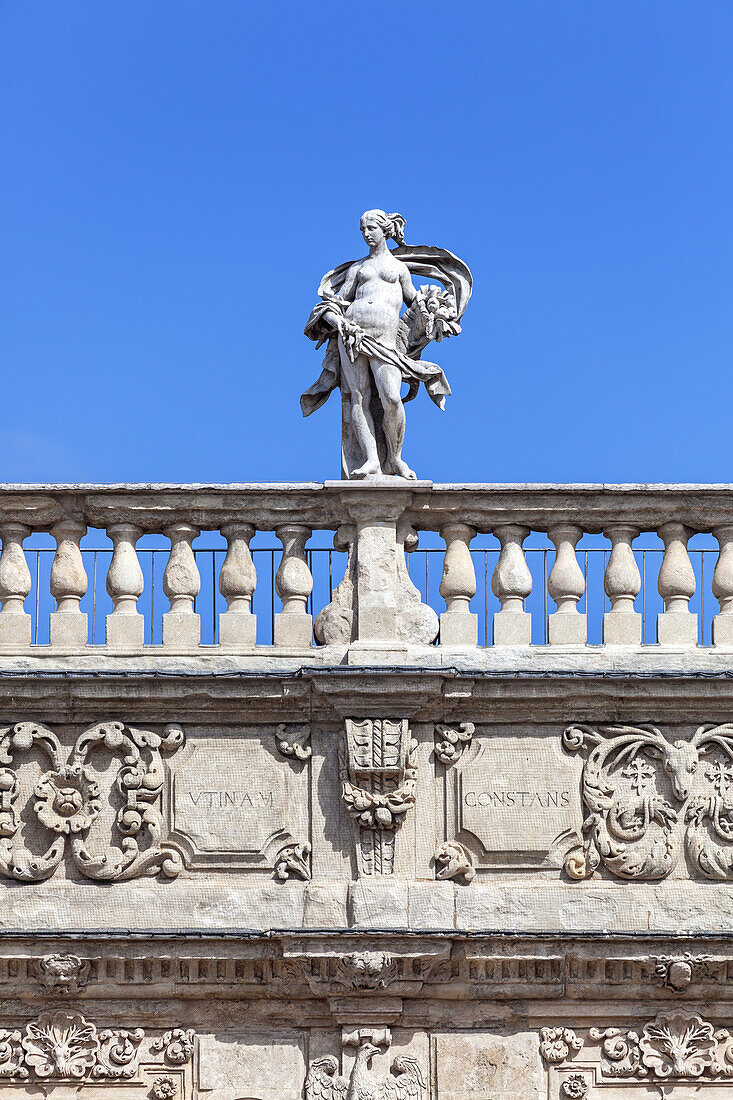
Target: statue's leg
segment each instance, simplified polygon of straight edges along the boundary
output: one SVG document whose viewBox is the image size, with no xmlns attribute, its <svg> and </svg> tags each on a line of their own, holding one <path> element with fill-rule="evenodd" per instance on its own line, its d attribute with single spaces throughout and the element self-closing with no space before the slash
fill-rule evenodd
<svg viewBox="0 0 733 1100">
<path fill-rule="evenodd" d="M 339 349 L 341 361 L 341 385 L 349 391 L 352 429 L 365 460 L 363 464 L 353 472 L 352 477 L 359 478 L 381 473 L 374 425 L 369 408 L 371 388 L 369 362 L 367 358 L 361 355 L 352 363 L 339 337 Z"/>
<path fill-rule="evenodd" d="M 371 359 L 371 369 L 384 411 L 383 426 L 388 452 L 386 472 L 408 478 L 415 478 L 415 474 L 403 460 L 401 454 L 405 431 L 405 412 L 401 397 L 402 376 L 398 368 L 390 364 Z"/>
</svg>

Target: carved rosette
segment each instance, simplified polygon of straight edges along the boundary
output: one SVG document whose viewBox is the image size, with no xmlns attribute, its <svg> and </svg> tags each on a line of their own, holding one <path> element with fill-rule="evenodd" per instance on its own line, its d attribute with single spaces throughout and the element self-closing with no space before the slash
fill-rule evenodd
<svg viewBox="0 0 733 1100">
<path fill-rule="evenodd" d="M 670 874 L 684 849 L 690 870 L 709 879 L 722 880 L 733 878 L 733 724 L 699 727 L 689 740 L 669 741 L 656 726 L 603 725 L 596 727 L 581 725 L 568 727 L 562 737 L 566 751 L 583 753 L 585 760 L 582 781 L 582 796 L 587 815 L 583 825 L 584 842 L 582 851 L 574 850 L 565 862 L 569 877 L 579 879 L 590 877 L 601 865 L 619 878 L 659 880 Z"/>
<path fill-rule="evenodd" d="M 411 738 L 407 720 L 380 719 L 345 719 L 346 739 L 340 750 L 340 773 L 343 800 L 350 815 L 358 826 L 360 835 L 359 858 L 360 873 L 366 875 L 391 875 L 394 870 L 395 832 L 408 812 L 415 804 L 417 771 L 415 756 L 418 742 Z"/>
<path fill-rule="evenodd" d="M 78 737 L 67 756 L 54 732 L 42 725 L 25 721 L 0 731 L 0 873 L 22 881 L 40 881 L 51 876 L 68 853 L 76 869 L 89 879 L 118 881 L 159 872 L 174 878 L 182 868 L 179 854 L 164 844 L 161 804 L 164 776 L 162 755 L 174 752 L 183 744 L 183 731 L 177 726 L 167 726 L 163 735 L 131 727 L 120 721 L 110 721 L 90 727 Z M 39 826 L 54 838 L 41 856 L 26 849 L 20 826 L 20 814 L 29 803 Z M 29 791 L 24 780 L 22 755 L 32 750 L 46 758 L 48 766 Z M 114 829 L 119 838 L 117 845 L 109 840 L 104 828 L 94 828 L 103 808 L 122 797 L 122 804 L 115 816 Z M 102 790 L 102 776 L 108 773 L 106 762 L 98 772 L 95 766 L 95 753 L 118 759 L 111 779 Z"/>
</svg>

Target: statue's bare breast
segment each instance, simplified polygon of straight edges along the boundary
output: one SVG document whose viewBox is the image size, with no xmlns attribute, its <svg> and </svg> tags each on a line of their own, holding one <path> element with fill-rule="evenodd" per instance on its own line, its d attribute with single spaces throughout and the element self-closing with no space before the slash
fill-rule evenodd
<svg viewBox="0 0 733 1100">
<path fill-rule="evenodd" d="M 364 259 L 359 266 L 356 280 L 355 301 L 347 308 L 346 317 L 360 326 L 366 332 L 390 346 L 394 346 L 403 298 L 403 292 L 400 280 L 401 265 L 390 257 Z"/>
</svg>

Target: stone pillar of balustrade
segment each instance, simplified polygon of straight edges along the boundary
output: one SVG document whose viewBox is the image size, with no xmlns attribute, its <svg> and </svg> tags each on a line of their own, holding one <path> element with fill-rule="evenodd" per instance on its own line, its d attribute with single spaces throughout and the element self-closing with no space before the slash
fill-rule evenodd
<svg viewBox="0 0 733 1100">
<path fill-rule="evenodd" d="M 712 641 L 717 646 L 733 646 L 733 525 L 724 525 L 716 528 L 713 532 L 719 544 L 719 554 L 713 575 L 712 586 L 713 594 L 720 604 L 720 612 L 713 617 L 712 632 Z"/>
<path fill-rule="evenodd" d="M 79 610 L 80 601 L 87 591 L 88 581 L 79 544 L 87 529 L 86 524 L 73 518 L 59 522 L 50 532 L 56 540 L 57 546 L 51 569 L 50 582 L 50 591 L 56 602 L 56 610 L 50 614 L 50 647 L 65 649 L 86 646 L 88 638 L 87 615 Z"/>
<path fill-rule="evenodd" d="M 305 607 L 313 586 L 313 579 L 305 557 L 305 545 L 311 533 L 308 527 L 298 524 L 288 524 L 277 527 L 276 534 L 283 546 L 282 558 L 275 578 L 275 589 L 283 604 L 282 612 L 275 614 L 273 645 L 294 648 L 310 647 L 313 641 L 312 616 L 306 613 Z"/>
<path fill-rule="evenodd" d="M 249 544 L 255 533 L 255 528 L 249 524 L 236 522 L 223 527 L 222 533 L 228 540 L 228 550 L 219 575 L 219 589 L 227 602 L 227 611 L 219 616 L 219 642 L 222 647 L 250 648 L 256 645 L 256 617 L 250 609 L 257 578 Z"/>
<path fill-rule="evenodd" d="M 22 649 L 31 645 L 31 616 L 24 611 L 24 601 L 31 591 L 31 577 L 23 549 L 23 541 L 30 533 L 30 529 L 19 523 L 5 523 L 0 526 L 0 537 L 2 541 L 2 552 L 0 556 L 0 598 L 2 605 L 0 612 L 0 646 Z"/>
<path fill-rule="evenodd" d="M 143 532 L 132 523 L 123 522 L 108 526 L 107 532 L 114 545 L 113 553 L 106 580 L 106 589 L 113 601 L 113 612 L 106 616 L 106 643 L 111 649 L 138 650 L 144 646 L 144 616 L 138 612 L 137 602 L 143 591 L 144 580 L 135 545 Z"/>
<path fill-rule="evenodd" d="M 670 522 L 663 525 L 658 532 L 664 543 L 665 550 L 658 578 L 658 590 L 664 601 L 664 610 L 657 618 L 658 643 L 662 645 L 678 645 L 689 646 L 696 645 L 698 636 L 697 615 L 689 611 L 689 602 L 695 591 L 695 576 L 687 549 L 687 543 L 692 532 L 680 522 Z"/>
<path fill-rule="evenodd" d="M 171 542 L 171 550 L 163 578 L 163 591 L 170 601 L 170 610 L 163 615 L 163 645 L 182 650 L 197 648 L 200 643 L 200 616 L 194 612 L 194 601 L 200 589 L 200 578 L 191 543 L 199 534 L 198 529 L 188 523 L 182 522 L 171 526 L 165 533 Z"/>
<path fill-rule="evenodd" d="M 446 602 L 446 611 L 440 615 L 440 643 L 444 646 L 476 646 L 478 642 L 478 615 L 469 611 L 469 602 L 476 592 L 476 577 L 469 546 L 476 533 L 475 529 L 463 523 L 451 523 L 444 527 L 441 534 L 446 543 L 446 551 L 444 559 L 443 574 L 439 588 L 440 594 Z"/>
<path fill-rule="evenodd" d="M 531 615 L 524 610 L 524 601 L 532 592 L 532 577 L 525 558 L 523 543 L 529 533 L 528 529 L 519 525 L 507 524 L 496 528 L 494 532 L 501 545 L 499 557 L 492 576 L 491 586 L 494 594 L 500 601 L 500 611 L 493 615 L 493 644 L 498 645 L 529 645 L 531 641 Z"/>
<path fill-rule="evenodd" d="M 641 577 L 632 548 L 633 539 L 639 535 L 639 529 L 625 523 L 609 527 L 605 534 L 613 545 L 607 564 L 604 577 L 605 591 L 611 602 L 611 609 L 603 616 L 603 643 L 613 645 L 640 645 L 642 641 L 642 615 L 634 610 L 634 602 L 641 589 Z"/>
<path fill-rule="evenodd" d="M 547 532 L 555 547 L 556 557 L 548 579 L 548 592 L 557 605 L 557 610 L 549 616 L 549 644 L 585 644 L 587 635 L 586 615 L 577 611 L 577 604 L 585 590 L 585 578 L 576 558 L 575 547 L 582 535 L 581 528 L 569 523 L 561 523 L 554 526 Z"/>
</svg>

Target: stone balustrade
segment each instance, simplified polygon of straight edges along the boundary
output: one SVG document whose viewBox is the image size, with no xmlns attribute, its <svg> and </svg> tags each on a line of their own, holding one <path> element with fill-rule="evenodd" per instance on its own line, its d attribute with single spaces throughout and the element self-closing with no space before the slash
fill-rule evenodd
<svg viewBox="0 0 733 1100">
<path fill-rule="evenodd" d="M 729 486 L 445 485 L 394 482 L 388 483 L 342 482 L 271 485 L 155 485 L 0 486 L 0 652 L 13 655 L 74 654 L 104 650 L 112 655 L 131 655 L 151 647 L 140 602 L 146 586 L 138 545 L 143 536 L 164 536 L 171 543 L 161 583 L 167 601 L 156 651 L 176 655 L 212 651 L 253 656 L 262 651 L 332 663 L 444 662 L 480 652 L 477 605 L 493 592 L 491 649 L 507 655 L 525 653 L 536 636 L 528 601 L 541 590 L 545 616 L 545 650 L 641 649 L 642 640 L 688 651 L 699 642 L 698 613 L 690 608 L 699 583 L 687 546 L 692 535 L 707 534 L 720 547 L 707 581 L 720 609 L 712 620 L 711 642 L 715 648 L 733 646 L 733 494 Z M 225 539 L 215 583 L 225 604 L 216 613 L 215 645 L 202 646 L 201 616 L 196 606 L 202 584 L 195 542 L 203 531 Z M 639 598 L 642 587 L 638 548 L 645 535 L 659 538 L 659 567 L 653 581 L 663 602 L 653 638 L 643 637 Z M 29 544 L 41 534 L 56 540 L 47 588 L 56 605 L 49 609 L 48 643 L 32 644 L 31 611 L 43 615 L 42 576 L 31 577 Z M 603 608 L 598 638 L 589 636 L 587 578 L 580 541 L 588 535 L 603 539 L 605 575 L 595 581 Z M 330 535 L 345 567 L 325 599 L 315 602 L 310 539 L 321 532 L 321 545 Z M 407 559 L 421 538 L 442 539 L 440 596 L 411 577 Z M 101 583 L 112 602 L 104 639 L 90 637 L 86 604 Z M 89 577 L 84 558 L 86 543 L 103 531 L 111 542 L 106 578 Z M 279 544 L 271 577 L 259 579 L 250 543 L 261 532 L 271 532 Z M 273 594 L 271 634 L 264 646 L 254 607 L 255 593 L 265 582 L 283 606 L 277 611 Z M 489 535 L 497 546 L 491 573 L 477 597 L 476 546 Z M 529 568 L 527 546 L 538 536 L 545 536 L 545 577 Z"/>
</svg>

